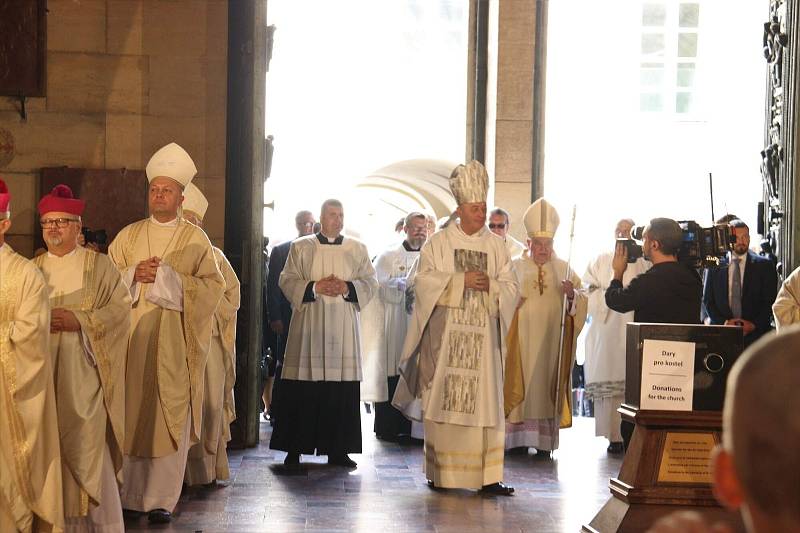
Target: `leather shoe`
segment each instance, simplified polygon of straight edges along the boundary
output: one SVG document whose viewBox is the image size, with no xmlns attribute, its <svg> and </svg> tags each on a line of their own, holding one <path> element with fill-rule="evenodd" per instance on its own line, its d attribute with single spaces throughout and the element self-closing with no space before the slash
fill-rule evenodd
<svg viewBox="0 0 800 533">
<path fill-rule="evenodd" d="M 339 454 L 335 455 L 328 455 L 328 464 L 331 465 L 341 466 L 349 468 L 357 468 L 357 463 L 350 458 L 345 454 Z"/>
<path fill-rule="evenodd" d="M 492 484 L 483 486 L 480 492 L 491 495 L 510 496 L 514 493 L 515 489 L 510 486 L 508 486 L 501 482 L 497 482 Z"/>
<path fill-rule="evenodd" d="M 148 514 L 148 522 L 155 524 L 165 524 L 171 522 L 171 513 L 164 509 L 158 509 L 151 510 Z"/>
</svg>

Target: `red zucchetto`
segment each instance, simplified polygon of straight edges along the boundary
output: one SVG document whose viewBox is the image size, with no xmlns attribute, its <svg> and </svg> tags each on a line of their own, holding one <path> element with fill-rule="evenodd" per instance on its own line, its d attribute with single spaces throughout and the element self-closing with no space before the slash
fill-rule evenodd
<svg viewBox="0 0 800 533">
<path fill-rule="evenodd" d="M 0 178 L 0 214 L 3 214 L 9 211 L 9 208 L 11 197 L 10 193 L 4 181 Z"/>
<path fill-rule="evenodd" d="M 77 216 L 81 216 L 85 207 L 85 201 L 75 198 L 70 187 L 66 185 L 60 184 L 53 188 L 51 192 L 43 197 L 38 204 L 38 211 L 40 216 L 50 212 L 65 212 Z"/>
</svg>

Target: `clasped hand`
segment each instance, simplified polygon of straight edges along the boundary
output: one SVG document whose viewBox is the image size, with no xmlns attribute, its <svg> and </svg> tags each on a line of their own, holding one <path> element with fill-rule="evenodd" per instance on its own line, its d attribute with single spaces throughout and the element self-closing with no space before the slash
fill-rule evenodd
<svg viewBox="0 0 800 533">
<path fill-rule="evenodd" d="M 471 289 L 481 291 L 488 292 L 490 283 L 489 278 L 486 273 L 479 271 L 468 271 L 464 273 L 464 285 L 466 289 Z"/>
<path fill-rule="evenodd" d="M 314 288 L 316 294 L 334 297 L 337 296 L 342 296 L 346 295 L 348 291 L 348 287 L 346 282 L 332 274 L 317 281 Z"/>
<path fill-rule="evenodd" d="M 156 273 L 162 259 L 154 256 L 137 264 L 134 275 L 134 281 L 142 283 L 155 283 Z"/>
<path fill-rule="evenodd" d="M 56 308 L 51 311 L 51 320 L 50 331 L 51 333 L 64 332 L 76 332 L 81 330 L 80 323 L 71 311 L 61 308 Z"/>
</svg>

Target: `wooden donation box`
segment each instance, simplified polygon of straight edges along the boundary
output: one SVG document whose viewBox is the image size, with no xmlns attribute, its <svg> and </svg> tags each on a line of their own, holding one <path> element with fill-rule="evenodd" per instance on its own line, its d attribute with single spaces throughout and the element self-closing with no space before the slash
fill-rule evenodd
<svg viewBox="0 0 800 533">
<path fill-rule="evenodd" d="M 711 452 L 720 440 L 726 383 L 731 367 L 743 350 L 742 330 L 736 327 L 669 324 L 628 323 L 627 327 L 625 403 L 618 409 L 623 419 L 634 424 L 634 431 L 617 478 L 611 478 L 609 485 L 612 496 L 589 524 L 583 526 L 583 532 L 637 532 L 646 530 L 659 517 L 681 509 L 691 508 L 707 516 L 709 520 L 719 520 L 729 523 L 736 530 L 744 531 L 739 516 L 720 507 L 712 493 Z"/>
</svg>

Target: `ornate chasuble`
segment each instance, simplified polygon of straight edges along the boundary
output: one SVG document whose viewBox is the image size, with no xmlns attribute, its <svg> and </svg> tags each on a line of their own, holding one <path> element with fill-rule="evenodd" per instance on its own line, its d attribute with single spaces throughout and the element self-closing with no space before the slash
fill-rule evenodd
<svg viewBox="0 0 800 533">
<path fill-rule="evenodd" d="M 517 312 L 518 337 L 524 380 L 525 395 L 523 403 L 513 410 L 508 417 L 510 423 L 520 422 L 526 419 L 544 419 L 553 418 L 555 413 L 555 392 L 563 295 L 561 282 L 566 274 L 566 262 L 555 257 L 543 265 L 538 265 L 525 254 L 512 262 L 519 283 L 521 296 L 524 300 Z M 567 391 L 575 354 L 575 341 L 583 326 L 586 315 L 586 298 L 576 290 L 575 303 L 577 310 L 574 317 L 568 317 L 566 350 L 562 372 L 562 383 L 558 390 Z M 569 277 L 576 288 L 580 287 L 580 278 L 570 269 Z"/>
<path fill-rule="evenodd" d="M 213 315 L 224 289 L 224 281 L 217 267 L 211 244 L 201 229 L 181 219 L 171 224 L 159 224 L 151 218 L 129 225 L 120 232 L 109 248 L 109 256 L 129 280 L 137 264 L 156 255 L 179 276 L 182 285 L 183 311 L 170 310 L 154 304 L 146 297 L 154 284 L 137 282 L 132 288 L 133 300 L 126 380 L 126 402 L 125 454 L 143 457 L 161 457 L 177 452 L 191 405 L 192 422 L 190 428 L 193 443 L 200 438 L 204 370 L 211 336 Z"/>
<path fill-rule="evenodd" d="M 361 357 L 361 340 L 359 311 L 368 304 L 377 291 L 377 280 L 365 246 L 360 241 L 346 237 L 338 244 L 322 244 L 315 234 L 292 241 L 288 258 L 278 284 L 291 303 L 293 312 L 288 334 L 282 375 L 282 379 L 313 381 L 358 381 L 362 380 Z M 357 302 L 347 302 L 340 296 L 334 297 L 319 295 L 312 301 L 304 301 L 308 285 L 332 274 L 345 281 L 351 282 L 357 295 Z"/>
<path fill-rule="evenodd" d="M 14 519 L 16 528 L 22 531 L 31 531 L 35 516 L 58 529 L 63 527 L 61 463 L 52 367 L 49 349 L 49 336 L 50 312 L 45 284 L 42 275 L 33 263 L 15 253 L 7 243 L 0 247 L 0 384 L 0 415 L 3 421 L 0 428 L 0 502 Z"/>
<path fill-rule="evenodd" d="M 56 399 L 63 469 L 65 516 L 87 516 L 90 500 L 96 504 L 100 503 L 102 466 L 105 446 L 108 442 L 116 473 L 121 472 L 124 423 L 124 399 L 126 343 L 130 320 L 130 297 L 115 266 L 108 257 L 78 246 L 74 251 L 62 257 L 44 254 L 34 260 L 43 273 L 48 289 L 52 309 L 60 308 L 72 311 L 81 325 L 81 332 L 51 332 L 50 346 L 54 369 Z"/>
<path fill-rule="evenodd" d="M 474 235 L 468 236 L 455 223 L 435 234 L 422 250 L 415 279 L 415 306 L 405 343 L 401 371 L 402 379 L 392 403 L 412 418 L 419 419 L 416 408 L 403 397 L 408 394 L 421 399 L 421 415 L 425 420 L 474 427 L 494 427 L 503 420 L 503 365 L 500 340 L 511 319 L 517 288 L 504 242 L 485 227 Z M 464 273 L 469 270 L 482 270 L 491 278 L 489 292 L 464 290 Z"/>
</svg>

